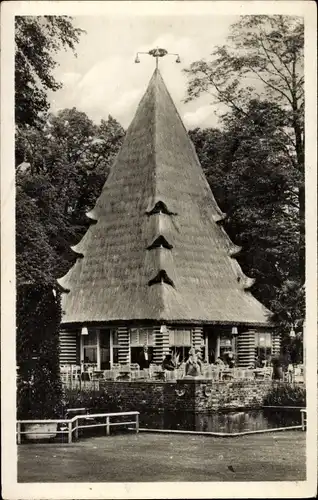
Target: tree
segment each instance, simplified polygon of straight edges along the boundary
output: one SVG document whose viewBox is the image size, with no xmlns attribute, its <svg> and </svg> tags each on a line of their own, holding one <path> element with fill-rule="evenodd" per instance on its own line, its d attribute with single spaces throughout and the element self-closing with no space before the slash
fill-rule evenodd
<svg viewBox="0 0 318 500">
<path fill-rule="evenodd" d="M 15 116 L 16 122 L 20 127 L 26 124 L 35 125 L 41 121 L 40 116 L 49 109 L 47 90 L 56 91 L 62 86 L 56 80 L 53 73 L 57 63 L 53 56 L 62 48 L 74 50 L 80 36 L 84 31 L 73 26 L 71 17 L 65 16 L 15 16 Z"/>
<path fill-rule="evenodd" d="M 303 283 L 305 258 L 304 245 L 305 195 L 304 188 L 304 77 L 303 73 L 304 27 L 302 19 L 290 16 L 244 16 L 232 26 L 227 45 L 216 48 L 213 54 L 213 60 L 208 62 L 202 60 L 194 62 L 186 71 L 189 78 L 188 91 L 188 100 L 194 99 L 203 93 L 211 93 L 215 101 L 226 104 L 237 118 L 244 117 L 251 118 L 250 105 L 252 100 L 271 103 L 271 113 L 276 115 L 276 126 L 274 151 L 279 157 L 283 157 L 293 182 L 288 189 L 298 212 L 299 258 L 299 271 Z M 259 129 L 259 112 L 254 123 L 256 136 Z"/>
<path fill-rule="evenodd" d="M 51 287 L 43 284 L 26 284 L 18 286 L 17 301 L 17 335 L 16 339 L 17 351 L 17 363 L 19 370 L 17 393 L 17 419 L 48 419 L 61 418 L 63 411 L 63 394 L 59 370 L 59 332 L 61 317 L 60 295 L 55 291 L 55 296 Z"/>
<path fill-rule="evenodd" d="M 60 111 L 57 115 L 48 115 L 42 129 L 27 127 L 18 131 L 16 143 L 17 171 L 17 276 L 20 281 L 29 280 L 33 282 L 39 280 L 52 284 L 56 278 L 66 273 L 75 257 L 70 247 L 78 242 L 87 228 L 89 222 L 85 214 L 94 204 L 107 177 L 111 163 L 120 146 L 125 132 L 118 122 L 110 116 L 107 121 L 103 120 L 99 126 L 94 124 L 85 114 L 73 108 Z"/>
<path fill-rule="evenodd" d="M 243 248 L 238 260 L 246 274 L 257 279 L 252 291 L 256 297 L 274 312 L 280 329 L 289 333 L 291 322 L 285 321 L 289 312 L 300 320 L 304 317 L 300 301 L 296 309 L 294 304 L 299 298 L 299 291 L 302 287 L 298 265 L 299 235 L 297 196 L 294 187 L 296 180 L 293 176 L 299 174 L 289 168 L 289 154 L 279 146 L 281 113 L 278 105 L 264 101 L 251 100 L 244 115 L 236 110 L 224 117 L 222 131 L 210 129 L 190 131 L 190 136 L 197 150 L 199 158 L 211 187 L 221 208 L 227 214 L 223 225 L 232 240 Z M 278 305 L 279 301 L 284 304 L 285 312 Z M 295 285 L 291 288 L 287 286 L 290 281 Z"/>
</svg>

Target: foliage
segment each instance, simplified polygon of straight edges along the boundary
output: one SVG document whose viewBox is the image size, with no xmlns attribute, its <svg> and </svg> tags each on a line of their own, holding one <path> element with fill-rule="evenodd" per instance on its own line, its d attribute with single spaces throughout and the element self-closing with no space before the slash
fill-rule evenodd
<svg viewBox="0 0 318 500">
<path fill-rule="evenodd" d="M 251 101 L 247 115 L 238 117 L 234 115 L 228 117 L 223 131 L 207 129 L 190 131 L 190 136 L 196 148 L 202 165 L 215 196 L 222 209 L 227 215 L 224 224 L 226 230 L 234 242 L 242 246 L 243 250 L 238 259 L 246 274 L 257 279 L 252 292 L 275 313 L 274 319 L 278 321 L 280 330 L 289 332 L 292 323 L 301 329 L 304 312 L 304 294 L 301 286 L 298 262 L 299 236 L 298 215 L 294 192 L 295 178 L 291 175 L 286 158 L 281 152 L 277 151 L 275 134 L 279 134 L 276 125 L 276 107 L 268 102 Z M 259 124 L 258 128 L 254 127 L 256 120 Z M 294 286 L 288 286 L 291 281 Z"/>
<path fill-rule="evenodd" d="M 85 114 L 73 108 L 60 111 L 57 115 L 49 114 L 41 130 L 34 127 L 19 128 L 16 137 L 17 220 L 16 235 L 17 261 L 17 277 L 19 282 L 29 281 L 53 283 L 56 278 L 66 273 L 74 260 L 75 254 L 70 250 L 70 246 L 78 242 L 87 229 L 88 221 L 85 214 L 94 205 L 108 174 L 111 164 L 124 136 L 124 131 L 117 121 L 110 116 L 107 121 L 103 120 L 99 126 L 94 124 Z"/>
<path fill-rule="evenodd" d="M 17 393 L 17 419 L 50 419 L 62 417 L 63 409 L 63 396 L 59 370 L 59 330 L 61 314 L 60 298 L 58 294 L 54 295 L 51 287 L 44 285 L 37 285 L 25 284 L 17 287 L 17 334 L 16 338 L 17 360 L 19 371 Z"/>
<path fill-rule="evenodd" d="M 119 412 L 125 410 L 123 401 L 119 392 L 115 397 L 109 394 L 104 388 L 96 390 L 65 389 L 65 402 L 67 408 L 87 408 L 91 413 L 96 412 Z"/>
<path fill-rule="evenodd" d="M 238 260 L 246 273 L 257 280 L 253 292 L 263 303 L 273 310 L 279 329 L 287 334 L 292 324 L 301 331 L 304 314 L 304 156 L 303 120 L 304 114 L 303 63 L 303 24 L 300 18 L 277 16 L 245 16 L 232 26 L 227 45 L 216 49 L 212 61 L 196 61 L 186 71 L 189 77 L 188 99 L 195 99 L 203 93 L 212 93 L 216 101 L 227 105 L 229 110 L 222 118 L 223 130 L 192 131 L 191 136 L 212 188 L 221 207 L 227 214 L 225 221 L 225 229 L 236 243 L 243 246 L 243 251 Z"/>
<path fill-rule="evenodd" d="M 231 110 L 244 114 L 249 106 L 251 100 L 258 99 L 275 102 L 279 108 L 285 128 L 285 144 L 290 147 L 290 156 L 296 168 L 303 173 L 303 166 L 304 84 L 303 66 L 304 36 L 303 19 L 290 16 L 242 16 L 238 22 L 232 25 L 227 46 L 217 47 L 213 54 L 214 58 L 213 62 L 195 61 L 186 71 L 189 76 L 188 95 L 189 100 L 197 97 L 203 92 L 213 90 L 215 99 L 228 105 Z"/>
<path fill-rule="evenodd" d="M 304 387 L 295 385 L 289 385 L 285 384 L 278 384 L 272 386 L 270 391 L 265 397 L 263 402 L 264 406 L 293 406 L 306 407 L 306 391 Z"/>
<path fill-rule="evenodd" d="M 49 107 L 47 92 L 58 90 L 62 85 L 55 79 L 53 71 L 57 65 L 54 56 L 61 48 L 75 50 L 75 46 L 78 42 L 83 30 L 73 27 L 71 17 L 65 16 L 15 16 L 15 116 L 16 122 L 19 126 L 27 124 L 32 125 L 39 125 L 41 113 L 45 113 Z"/>
</svg>

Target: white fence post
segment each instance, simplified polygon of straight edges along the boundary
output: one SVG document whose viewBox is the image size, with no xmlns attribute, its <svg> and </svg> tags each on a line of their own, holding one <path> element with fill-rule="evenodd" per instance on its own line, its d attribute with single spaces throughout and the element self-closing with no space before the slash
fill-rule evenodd
<svg viewBox="0 0 318 500">
<path fill-rule="evenodd" d="M 75 424 L 76 424 L 75 431 L 75 438 L 78 439 L 79 432 L 78 429 L 78 419 L 76 419 Z"/>
<path fill-rule="evenodd" d="M 69 444 L 72 443 L 72 421 L 69 421 L 68 424 L 68 442 Z"/>
<path fill-rule="evenodd" d="M 136 433 L 139 433 L 139 415 L 137 412 L 136 417 Z"/>
<path fill-rule="evenodd" d="M 109 436 L 110 434 L 110 418 L 108 415 L 106 418 L 106 435 Z"/>
<path fill-rule="evenodd" d="M 21 423 L 19 422 L 17 422 L 17 444 L 21 444 Z"/>
</svg>

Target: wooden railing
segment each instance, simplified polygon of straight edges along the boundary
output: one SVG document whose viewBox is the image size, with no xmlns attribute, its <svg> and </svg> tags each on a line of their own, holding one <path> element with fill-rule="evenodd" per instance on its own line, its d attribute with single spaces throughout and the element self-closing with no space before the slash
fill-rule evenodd
<svg viewBox="0 0 318 500">
<path fill-rule="evenodd" d="M 77 415 L 70 419 L 33 420 L 21 420 L 17 421 L 17 443 L 21 445 L 21 436 L 24 434 L 53 434 L 52 430 L 47 431 L 38 429 L 37 431 L 22 430 L 22 424 L 48 424 L 52 423 L 57 425 L 61 424 L 64 426 L 59 430 L 54 431 L 54 434 L 68 434 L 68 443 L 72 443 L 73 433 L 76 439 L 78 438 L 79 430 L 83 429 L 99 427 L 106 427 L 106 435 L 110 435 L 110 426 L 122 426 L 131 425 L 135 426 L 136 433 L 139 432 L 139 411 L 132 411 L 130 412 L 101 413 L 81 415 Z M 124 416 L 128 416 L 135 417 L 134 420 L 126 421 L 113 422 L 110 420 L 114 417 L 121 417 Z M 98 419 L 102 419 L 106 418 L 104 422 L 93 423 L 93 420 Z M 81 420 L 88 421 L 91 423 L 85 425 L 81 424 Z"/>
</svg>

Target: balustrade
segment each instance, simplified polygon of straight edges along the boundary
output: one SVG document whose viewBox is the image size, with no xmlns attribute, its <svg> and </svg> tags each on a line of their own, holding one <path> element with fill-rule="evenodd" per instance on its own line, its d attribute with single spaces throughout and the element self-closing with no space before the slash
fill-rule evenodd
<svg viewBox="0 0 318 500">
<path fill-rule="evenodd" d="M 114 364 L 111 370 L 97 370 L 97 367 L 89 366 L 84 372 L 79 365 L 61 365 L 61 378 L 63 383 L 68 386 L 74 387 L 96 385 L 101 381 L 125 381 L 148 380 L 158 380 L 171 381 L 181 379 L 185 376 L 184 368 L 180 367 L 172 371 L 164 371 L 160 365 L 151 364 L 149 368 L 141 370 L 137 364 L 126 365 L 122 364 Z M 245 380 L 268 380 L 272 379 L 272 368 L 268 367 L 252 369 L 253 368 L 238 368 L 240 367 L 231 368 L 215 365 L 203 364 L 201 378 L 212 380 L 216 382 L 222 381 Z M 300 376 L 297 371 L 297 382 L 303 382 L 305 378 Z M 290 381 L 287 373 L 282 381 Z"/>
</svg>

